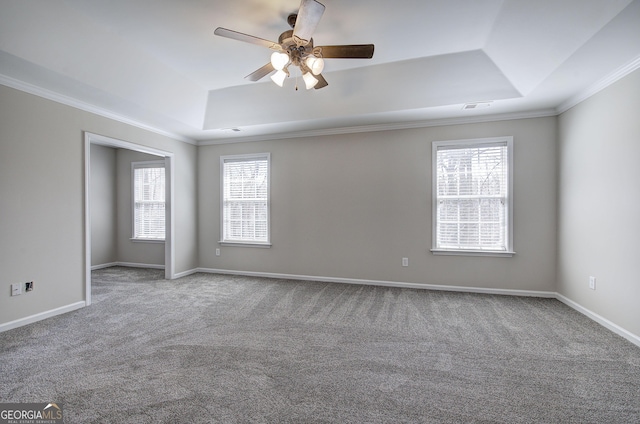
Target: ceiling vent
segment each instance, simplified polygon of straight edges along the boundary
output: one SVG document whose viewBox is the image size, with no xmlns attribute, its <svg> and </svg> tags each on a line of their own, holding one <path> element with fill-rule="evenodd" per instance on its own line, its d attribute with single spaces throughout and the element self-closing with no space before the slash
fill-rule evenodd
<svg viewBox="0 0 640 424">
<path fill-rule="evenodd" d="M 490 101 L 487 102 L 480 102 L 468 103 L 464 105 L 462 109 L 464 110 L 477 109 L 487 108 L 492 105 Z"/>
</svg>

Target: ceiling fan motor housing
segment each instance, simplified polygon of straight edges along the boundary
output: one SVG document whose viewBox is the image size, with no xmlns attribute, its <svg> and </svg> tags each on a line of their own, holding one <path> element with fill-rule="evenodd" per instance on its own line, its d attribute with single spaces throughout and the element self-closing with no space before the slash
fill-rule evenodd
<svg viewBox="0 0 640 424">
<path fill-rule="evenodd" d="M 293 14 L 288 15 L 287 20 L 287 22 L 293 30 L 294 26 L 295 27 L 296 20 L 297 18 L 297 14 L 295 13 L 291 13 Z"/>
<path fill-rule="evenodd" d="M 293 37 L 293 30 L 289 30 L 282 33 L 279 37 L 278 41 L 284 51 L 289 54 L 292 63 L 297 66 L 303 64 L 305 58 L 312 54 L 315 55 L 313 43 L 313 39 L 309 40 L 309 44 L 298 46 Z"/>
</svg>

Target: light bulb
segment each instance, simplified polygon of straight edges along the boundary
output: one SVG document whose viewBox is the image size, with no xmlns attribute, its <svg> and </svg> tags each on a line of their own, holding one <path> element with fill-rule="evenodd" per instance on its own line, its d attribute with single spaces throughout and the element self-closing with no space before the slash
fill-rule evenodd
<svg viewBox="0 0 640 424">
<path fill-rule="evenodd" d="M 271 63 L 274 68 L 279 71 L 283 70 L 285 66 L 289 63 L 289 58 L 288 54 L 281 52 L 274 52 L 271 56 Z"/>
<path fill-rule="evenodd" d="M 307 91 L 308 90 L 314 87 L 318 83 L 318 79 L 317 79 L 313 76 L 311 72 L 306 72 L 308 73 L 303 74 L 303 79 L 305 83 Z"/>
<path fill-rule="evenodd" d="M 310 54 L 305 61 L 306 64 L 314 75 L 317 75 L 321 73 L 324 67 L 324 60 L 321 58 L 311 55 Z"/>
<path fill-rule="evenodd" d="M 271 76 L 272 81 L 278 85 L 278 86 L 283 87 L 284 80 L 285 80 L 287 76 L 286 72 L 282 70 L 278 70 L 275 74 Z"/>
</svg>

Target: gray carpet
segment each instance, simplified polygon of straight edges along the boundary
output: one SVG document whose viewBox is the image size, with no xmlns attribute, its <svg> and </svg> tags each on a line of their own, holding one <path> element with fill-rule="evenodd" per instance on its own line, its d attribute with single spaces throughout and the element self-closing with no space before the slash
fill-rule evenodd
<svg viewBox="0 0 640 424">
<path fill-rule="evenodd" d="M 512 423 L 640 423 L 640 349 L 555 300 L 212 275 L 197 274 L 174 281 L 163 281 L 163 271 L 115 267 L 93 272 L 93 306 L 0 334 L 0 402 L 61 402 L 67 423 Z"/>
</svg>

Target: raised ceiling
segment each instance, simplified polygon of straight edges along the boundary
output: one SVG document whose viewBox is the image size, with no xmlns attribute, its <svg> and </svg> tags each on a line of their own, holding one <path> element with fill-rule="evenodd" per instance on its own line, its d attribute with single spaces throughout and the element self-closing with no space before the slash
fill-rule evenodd
<svg viewBox="0 0 640 424">
<path fill-rule="evenodd" d="M 378 128 L 490 117 L 552 115 L 598 84 L 638 65 L 640 58 L 640 0 L 399 0 L 386 2 L 321 0 L 327 9 L 314 35 L 316 45 L 375 43 L 374 59 L 327 59 L 324 74 L 330 86 L 319 90 L 294 90 L 295 76 L 288 79 L 282 89 L 266 78 L 255 84 L 243 78 L 269 61 L 271 50 L 213 35 L 214 28 L 220 26 L 275 41 L 288 27 L 285 17 L 299 8 L 299 0 L 114 0 L 0 0 L 0 83 L 8 85 L 190 141 L 223 142 L 369 128 Z M 464 103 L 490 102 L 491 107 L 463 110 Z"/>
</svg>

